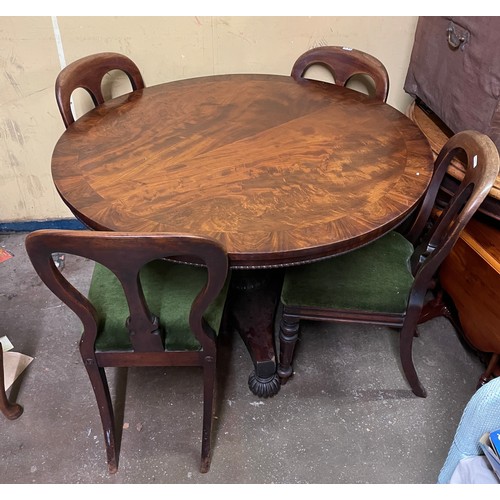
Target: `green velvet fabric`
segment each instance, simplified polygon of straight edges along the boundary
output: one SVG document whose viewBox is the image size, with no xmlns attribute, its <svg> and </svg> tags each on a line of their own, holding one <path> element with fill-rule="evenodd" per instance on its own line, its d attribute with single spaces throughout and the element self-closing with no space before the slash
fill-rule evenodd
<svg viewBox="0 0 500 500">
<path fill-rule="evenodd" d="M 406 310 L 409 292 L 413 282 L 409 261 L 414 247 L 398 232 L 391 232 L 363 248 L 329 259 L 287 269 L 285 276 L 281 299 L 284 305 L 314 307 L 330 309 L 363 311 L 370 312 L 402 313 Z"/>
<path fill-rule="evenodd" d="M 194 299 L 206 282 L 207 272 L 205 268 L 158 260 L 148 264 L 141 270 L 140 277 L 147 303 L 152 313 L 159 317 L 160 323 L 166 333 L 165 350 L 199 350 L 201 346 L 189 327 L 189 313 Z M 117 350 L 133 350 L 125 323 L 129 312 L 124 292 L 119 282 L 113 273 L 103 266 L 96 264 L 94 270 L 88 296 L 98 313 L 100 321 L 96 343 L 96 350 L 104 351 Z M 227 283 L 218 297 L 209 307 L 205 313 L 205 320 L 218 334 L 227 292 Z"/>
</svg>

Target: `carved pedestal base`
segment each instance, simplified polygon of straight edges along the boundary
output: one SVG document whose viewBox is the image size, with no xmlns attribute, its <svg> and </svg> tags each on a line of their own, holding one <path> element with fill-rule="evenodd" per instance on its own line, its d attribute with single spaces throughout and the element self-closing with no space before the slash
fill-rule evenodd
<svg viewBox="0 0 500 500">
<path fill-rule="evenodd" d="M 248 381 L 248 385 L 253 394 L 264 398 L 271 397 L 278 393 L 280 389 L 281 385 L 279 376 L 275 373 L 269 377 L 265 378 L 258 376 L 255 371 L 250 374 Z"/>
<path fill-rule="evenodd" d="M 243 340 L 249 352 L 255 368 L 254 372 L 250 374 L 248 384 L 251 391 L 257 396 L 266 398 L 271 397 L 278 393 L 280 389 L 280 380 L 276 372 L 276 357 L 274 341 L 274 322 L 284 273 L 280 270 L 258 270 L 237 270 L 233 271 L 231 287 L 227 310 L 229 315 L 229 323 L 236 329 Z"/>
</svg>

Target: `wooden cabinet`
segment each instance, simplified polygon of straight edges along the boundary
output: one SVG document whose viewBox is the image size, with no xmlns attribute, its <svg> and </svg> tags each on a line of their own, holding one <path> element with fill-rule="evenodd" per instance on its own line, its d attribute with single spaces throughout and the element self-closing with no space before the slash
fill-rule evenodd
<svg viewBox="0 0 500 500">
<path fill-rule="evenodd" d="M 500 352 L 500 231 L 492 222 L 477 218 L 471 221 L 461 235 L 449 256 L 444 261 L 440 270 L 440 285 L 451 298 L 457 311 L 460 326 L 463 334 L 468 342 L 479 351 L 492 354 L 487 370 L 482 376 L 482 382 L 486 382 L 492 374 L 498 375 L 498 356 Z"/>
</svg>

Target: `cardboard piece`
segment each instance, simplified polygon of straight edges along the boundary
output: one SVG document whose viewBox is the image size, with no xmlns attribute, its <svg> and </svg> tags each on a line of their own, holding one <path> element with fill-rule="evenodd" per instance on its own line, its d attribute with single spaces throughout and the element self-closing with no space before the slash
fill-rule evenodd
<svg viewBox="0 0 500 500">
<path fill-rule="evenodd" d="M 4 248 L 1 248 L 0 246 L 0 263 L 5 261 L 13 257 L 13 254 Z"/>
<path fill-rule="evenodd" d="M 33 359 L 32 357 L 12 351 L 13 346 L 7 336 L 2 336 L 0 339 L 0 348 L 2 349 L 3 353 L 4 386 L 6 391 L 11 387 L 14 382 L 30 363 Z"/>
<path fill-rule="evenodd" d="M 7 391 L 15 381 L 31 362 L 33 358 L 29 356 L 19 353 L 11 351 L 3 353 L 4 363 L 4 380 L 5 390 Z"/>
</svg>

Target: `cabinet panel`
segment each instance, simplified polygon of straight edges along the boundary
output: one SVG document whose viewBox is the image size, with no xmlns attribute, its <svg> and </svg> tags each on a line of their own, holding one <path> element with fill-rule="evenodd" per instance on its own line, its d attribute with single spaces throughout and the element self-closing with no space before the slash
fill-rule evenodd
<svg viewBox="0 0 500 500">
<path fill-rule="evenodd" d="M 475 348 L 481 351 L 491 353 L 500 353 L 500 263 L 498 256 L 500 245 L 500 232 L 494 228 L 477 220 L 473 220 L 464 231 L 450 254 L 442 264 L 440 272 L 440 281 L 443 288 L 452 299 L 458 311 L 460 323 L 466 338 Z"/>
</svg>

